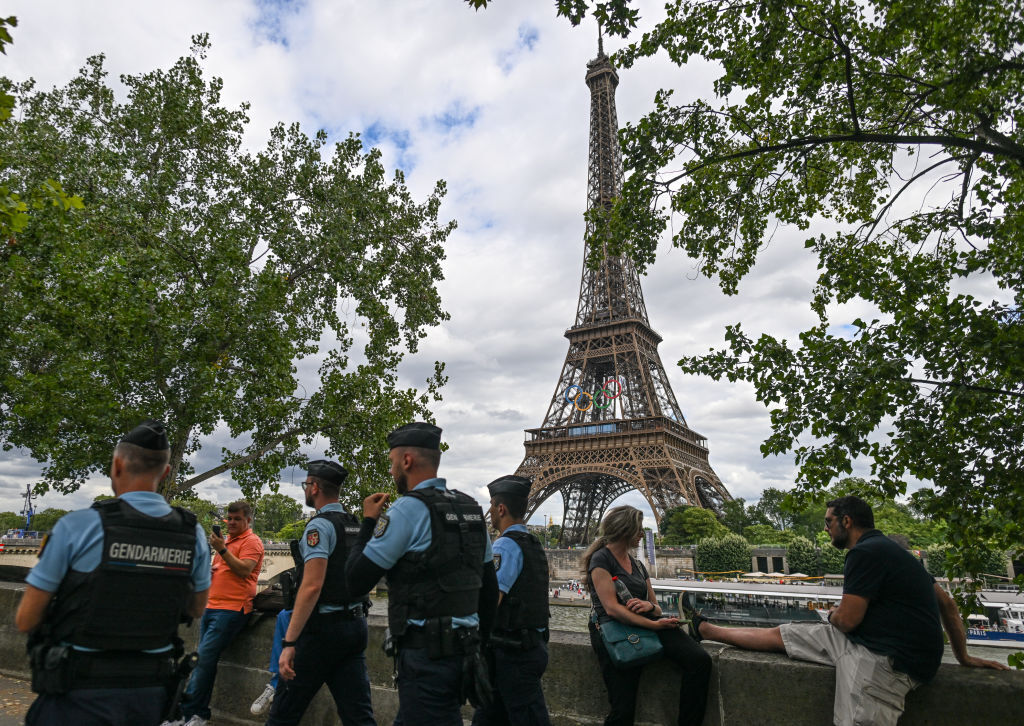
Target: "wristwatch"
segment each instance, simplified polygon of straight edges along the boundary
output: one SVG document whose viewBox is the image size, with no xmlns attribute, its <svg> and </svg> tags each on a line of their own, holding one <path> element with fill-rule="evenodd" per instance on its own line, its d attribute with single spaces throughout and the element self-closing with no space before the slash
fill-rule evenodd
<svg viewBox="0 0 1024 726">
<path fill-rule="evenodd" d="M 218 554 L 223 557 L 225 553 L 226 551 L 227 553 L 227 548 L 225 547 L 218 551 Z"/>
<path fill-rule="evenodd" d="M 281 643 L 281 647 L 284 648 L 289 647 L 293 647 L 296 645 L 297 641 L 292 640 L 292 641 L 282 639 Z"/>
</svg>

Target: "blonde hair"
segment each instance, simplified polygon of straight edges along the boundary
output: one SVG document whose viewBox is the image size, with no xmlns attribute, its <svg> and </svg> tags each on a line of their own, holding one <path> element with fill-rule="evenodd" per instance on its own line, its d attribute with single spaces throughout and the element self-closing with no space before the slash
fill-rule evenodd
<svg viewBox="0 0 1024 726">
<path fill-rule="evenodd" d="M 610 509 L 601 523 L 597 537 L 584 554 L 582 559 L 583 571 L 583 579 L 586 585 L 590 585 L 589 567 L 592 557 L 599 549 L 615 542 L 624 540 L 631 541 L 643 532 L 643 513 L 637 508 L 627 505 L 623 505 Z"/>
</svg>

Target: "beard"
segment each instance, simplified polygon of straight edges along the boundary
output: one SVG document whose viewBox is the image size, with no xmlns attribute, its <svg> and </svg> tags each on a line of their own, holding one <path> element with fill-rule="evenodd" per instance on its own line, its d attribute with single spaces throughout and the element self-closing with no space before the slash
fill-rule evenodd
<svg viewBox="0 0 1024 726">
<path fill-rule="evenodd" d="M 307 493 L 305 496 L 305 502 L 306 506 L 316 509 L 315 504 L 312 497 Z"/>
<path fill-rule="evenodd" d="M 404 472 L 400 472 L 397 476 L 393 477 L 397 491 L 401 496 L 408 492 L 408 483 L 406 474 Z"/>
<path fill-rule="evenodd" d="M 846 549 L 849 541 L 849 531 L 841 526 L 843 525 L 838 525 L 838 530 L 835 536 L 831 540 L 831 544 L 836 548 L 840 550 Z"/>
</svg>

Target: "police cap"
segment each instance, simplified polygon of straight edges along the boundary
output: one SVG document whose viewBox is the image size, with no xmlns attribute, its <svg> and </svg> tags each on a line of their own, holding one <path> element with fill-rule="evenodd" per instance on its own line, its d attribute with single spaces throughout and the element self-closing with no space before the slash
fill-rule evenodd
<svg viewBox="0 0 1024 726">
<path fill-rule="evenodd" d="M 507 475 L 498 478 L 487 485 L 489 493 L 492 497 L 496 495 L 504 495 L 524 498 L 528 498 L 531 487 L 531 481 L 527 478 L 511 475 Z"/>
<path fill-rule="evenodd" d="M 405 446 L 436 450 L 440 450 L 440 440 L 442 429 L 429 423 L 414 422 L 400 427 L 391 432 L 387 437 L 388 446 L 392 449 Z"/>
<path fill-rule="evenodd" d="M 348 474 L 347 470 L 337 462 L 326 460 L 315 460 L 308 463 L 307 468 L 308 475 L 316 477 L 336 486 L 340 489 L 344 484 L 347 478 Z"/>
<path fill-rule="evenodd" d="M 170 447 L 163 422 L 155 419 L 145 419 L 134 428 L 121 437 L 120 442 L 132 444 L 146 449 L 158 451 L 168 450 Z"/>
</svg>

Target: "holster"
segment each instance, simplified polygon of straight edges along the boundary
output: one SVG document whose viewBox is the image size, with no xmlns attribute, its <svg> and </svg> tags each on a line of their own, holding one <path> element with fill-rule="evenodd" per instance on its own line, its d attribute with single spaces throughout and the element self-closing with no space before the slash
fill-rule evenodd
<svg viewBox="0 0 1024 726">
<path fill-rule="evenodd" d="M 67 693 L 71 688 L 72 677 L 71 662 L 71 647 L 53 644 L 42 643 L 33 646 L 30 652 L 30 659 L 32 675 L 31 686 L 32 691 L 39 694 L 58 695 Z"/>
</svg>

